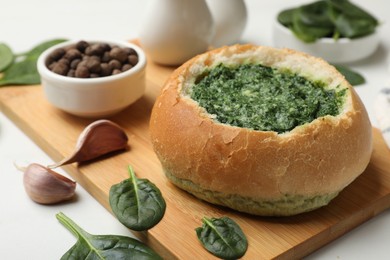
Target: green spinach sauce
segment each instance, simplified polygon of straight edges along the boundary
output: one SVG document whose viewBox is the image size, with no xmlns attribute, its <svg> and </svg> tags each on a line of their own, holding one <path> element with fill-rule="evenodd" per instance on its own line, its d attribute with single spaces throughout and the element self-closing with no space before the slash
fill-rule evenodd
<svg viewBox="0 0 390 260">
<path fill-rule="evenodd" d="M 297 126 L 310 122 L 319 117 L 327 115 L 336 116 L 344 101 L 346 89 L 326 89 L 324 83 L 319 81 L 311 81 L 299 75 L 256 64 L 247 64 L 230 67 L 221 64 L 206 71 L 198 77 L 188 94 L 194 100 L 210 114 L 215 116 L 215 120 L 221 123 L 263 131 L 272 131 L 283 133 L 291 130 Z"/>
</svg>

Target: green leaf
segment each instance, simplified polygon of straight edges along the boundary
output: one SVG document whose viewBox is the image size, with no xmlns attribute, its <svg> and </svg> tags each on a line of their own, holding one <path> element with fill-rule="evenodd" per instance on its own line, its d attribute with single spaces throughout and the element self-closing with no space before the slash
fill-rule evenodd
<svg viewBox="0 0 390 260">
<path fill-rule="evenodd" d="M 1 72 L 11 65 L 14 59 L 14 56 L 12 51 L 11 48 L 7 45 L 3 43 L 0 43 L 0 72 Z"/>
<path fill-rule="evenodd" d="M 332 21 L 329 16 L 330 8 L 326 1 L 320 1 L 305 5 L 304 5 L 298 8 L 297 9 L 298 14 L 299 12 L 300 21 L 307 26 L 315 27 L 326 28 L 332 29 L 334 26 Z"/>
<path fill-rule="evenodd" d="M 332 7 L 338 11 L 339 12 L 347 15 L 351 17 L 358 17 L 364 19 L 369 19 L 375 21 L 378 25 L 378 22 L 376 18 L 372 15 L 366 11 L 355 4 L 347 0 L 326 0 L 330 5 Z"/>
<path fill-rule="evenodd" d="M 339 15 L 335 22 L 337 29 L 343 37 L 352 38 L 362 37 L 363 36 L 368 35 L 374 32 L 377 26 L 372 20 L 366 19 L 357 18 L 348 16 L 344 14 L 340 14 L 342 15 Z"/>
<path fill-rule="evenodd" d="M 132 259 L 136 260 L 143 259 L 162 259 L 158 254 L 141 242 L 135 239 L 126 236 L 108 235 L 94 235 L 90 234 L 81 228 L 74 222 L 64 214 L 61 212 L 56 214 L 56 218 L 70 231 L 76 236 L 78 240 L 75 245 L 68 250 L 61 258 L 62 260 L 73 259 L 81 260 L 86 259 Z"/>
<path fill-rule="evenodd" d="M 120 222 L 132 230 L 141 231 L 147 230 L 158 224 L 164 215 L 166 207 L 165 201 L 159 189 L 147 179 L 138 179 L 135 174 L 131 166 L 128 167 L 130 178 L 123 181 L 118 184 L 112 186 L 109 193 L 109 201 L 113 212 Z"/>
<path fill-rule="evenodd" d="M 347 81 L 353 86 L 360 85 L 365 83 L 365 79 L 362 75 L 357 72 L 352 70 L 347 67 L 341 65 L 337 65 L 333 64 L 334 67 L 342 74 L 343 74 Z"/>
<path fill-rule="evenodd" d="M 324 1 L 318 1 L 313 3 L 301 6 L 295 9 L 295 12 L 292 13 L 292 24 L 290 28 L 296 37 L 307 43 L 315 42 L 318 38 L 328 37 L 332 35 L 334 27 L 333 23 L 329 16 L 330 10 L 328 4 Z"/>
<path fill-rule="evenodd" d="M 66 39 L 53 39 L 41 43 L 31 49 L 31 50 L 24 54 L 26 56 L 33 59 L 38 59 L 39 56 L 47 49 L 53 46 L 66 41 Z"/>
<path fill-rule="evenodd" d="M 308 43 L 313 42 L 320 38 L 326 37 L 331 34 L 332 34 L 332 28 L 319 26 L 313 26 L 305 24 L 302 20 L 301 12 L 299 10 L 293 14 L 293 25 L 291 29 L 296 36 L 297 37 L 303 41 Z"/>
<path fill-rule="evenodd" d="M 278 14 L 278 21 L 285 26 L 291 29 L 296 37 L 307 43 L 314 42 L 319 38 L 330 37 L 337 39 L 341 37 L 353 38 L 365 36 L 374 32 L 379 23 L 377 19 L 366 11 L 347 0 L 321 0 L 305 5 L 300 6 L 296 8 L 287 9 L 282 11 Z"/>
<path fill-rule="evenodd" d="M 9 67 L 5 71 L 2 78 L 0 80 L 0 86 L 5 85 L 31 85 L 40 83 L 40 77 L 36 65 L 36 59 L 26 59 L 19 62 L 14 63 Z"/>
<path fill-rule="evenodd" d="M 341 37 L 354 38 L 363 36 L 368 35 L 374 32 L 379 23 L 375 17 L 356 5 L 347 0 L 327 0 L 333 11 L 331 12 L 333 13 L 332 18 L 335 24 L 336 30 L 340 32 Z"/>
<path fill-rule="evenodd" d="M 37 69 L 37 61 L 42 52 L 48 48 L 66 40 L 63 39 L 53 39 L 55 40 L 46 41 L 38 45 L 26 53 L 18 55 L 18 61 L 13 63 L 4 70 L 2 79 L 0 77 L 0 86 L 11 85 L 34 85 L 40 83 L 40 76 Z"/>
<path fill-rule="evenodd" d="M 209 252 L 218 257 L 224 259 L 237 259 L 243 256 L 246 252 L 248 245 L 248 243 L 245 235 L 237 223 L 236 223 L 231 219 L 227 217 L 223 217 L 221 218 L 210 218 L 212 219 L 204 218 L 202 220 L 203 224 L 202 227 L 196 228 L 197 237 L 202 244 Z"/>
<path fill-rule="evenodd" d="M 287 27 L 289 27 L 293 22 L 293 15 L 296 10 L 296 8 L 291 8 L 293 9 L 288 9 L 283 11 L 278 14 L 277 18 L 278 22 Z"/>
</svg>

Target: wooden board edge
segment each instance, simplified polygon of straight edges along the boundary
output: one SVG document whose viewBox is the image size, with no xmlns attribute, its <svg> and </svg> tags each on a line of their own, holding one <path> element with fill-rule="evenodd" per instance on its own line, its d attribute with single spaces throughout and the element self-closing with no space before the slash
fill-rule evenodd
<svg viewBox="0 0 390 260">
<path fill-rule="evenodd" d="M 370 207 L 355 213 L 349 218 L 339 222 L 333 226 L 327 228 L 321 232 L 314 236 L 313 236 L 311 240 L 307 240 L 291 249 L 286 251 L 274 259 L 282 260 L 297 259 L 301 259 L 319 250 L 323 247 L 333 242 L 334 242 L 345 234 L 351 231 L 357 227 L 378 215 L 384 211 L 390 208 L 390 194 L 385 196 L 371 204 Z"/>
</svg>

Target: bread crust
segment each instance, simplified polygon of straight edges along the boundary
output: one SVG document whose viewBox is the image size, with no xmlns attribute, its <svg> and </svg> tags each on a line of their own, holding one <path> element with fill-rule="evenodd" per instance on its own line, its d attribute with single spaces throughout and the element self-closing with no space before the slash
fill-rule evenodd
<svg viewBox="0 0 390 260">
<path fill-rule="evenodd" d="M 372 149 L 372 129 L 365 107 L 352 87 L 336 69 L 323 60 L 292 50 L 250 45 L 235 45 L 220 48 L 195 57 L 176 69 L 166 82 L 153 108 L 150 123 L 150 131 L 153 147 L 169 179 L 182 188 L 207 201 L 256 215 L 293 215 L 325 205 L 333 198 L 330 194 L 336 194 L 348 185 L 365 170 L 370 160 Z M 341 113 L 337 116 L 327 116 L 318 118 L 311 122 L 297 127 L 289 132 L 281 134 L 271 131 L 259 131 L 227 125 L 214 121 L 209 114 L 194 101 L 184 94 L 185 90 L 205 68 L 214 66 L 221 62 L 226 64 L 255 63 L 280 69 L 286 69 L 313 80 L 323 80 L 331 89 L 340 86 L 347 88 L 346 101 Z M 280 200 L 289 196 L 296 196 L 306 198 L 321 196 L 329 197 L 328 201 L 295 210 L 285 209 L 266 211 L 255 206 L 244 209 L 223 201 L 224 196 L 229 200 L 232 196 L 257 202 L 261 204 Z M 213 198 L 213 192 L 223 199 Z M 210 192 L 206 197 L 201 195 L 205 192 Z"/>
</svg>

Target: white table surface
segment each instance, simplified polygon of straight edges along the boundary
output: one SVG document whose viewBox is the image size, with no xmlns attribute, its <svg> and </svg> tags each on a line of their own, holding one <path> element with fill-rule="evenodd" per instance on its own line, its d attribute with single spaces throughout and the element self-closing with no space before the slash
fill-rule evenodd
<svg viewBox="0 0 390 260">
<path fill-rule="evenodd" d="M 46 165 L 52 162 L 48 156 L 7 118 L 0 112 L 0 259 L 59 259 L 77 240 L 56 220 L 55 214 L 62 211 L 88 231 L 97 234 L 113 234 L 132 235 L 117 220 L 80 186 L 77 187 L 77 202 L 50 206 L 42 206 L 31 201 L 24 192 L 22 181 L 22 173 L 16 170 L 13 163 L 26 164 L 34 162 Z M 5 42 L 17 52 L 22 52 L 45 40 L 60 37 L 72 39 L 84 39 L 101 38 L 122 40 L 136 38 L 138 34 L 147 1 L 125 0 L 69 0 L 65 1 L 53 0 L 0 0 L 1 5 L 0 24 L 0 42 Z M 307 259 L 390 259 L 390 210 L 387 210 L 307 257 Z M 374 126 L 377 125 L 373 111 L 374 99 L 380 88 L 389 84 L 390 74 L 388 64 L 388 53 L 390 49 L 390 26 L 388 22 L 390 2 L 385 0 L 356 0 L 354 1 L 374 13 L 383 23 L 380 29 L 381 37 L 381 46 L 375 54 L 368 59 L 348 65 L 362 73 L 366 78 L 367 84 L 355 88 L 366 106 Z M 265 45 L 272 45 L 271 36 L 271 22 L 279 10 L 308 1 L 294 0 L 247 0 L 249 19 L 242 41 Z"/>
</svg>

